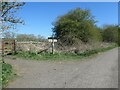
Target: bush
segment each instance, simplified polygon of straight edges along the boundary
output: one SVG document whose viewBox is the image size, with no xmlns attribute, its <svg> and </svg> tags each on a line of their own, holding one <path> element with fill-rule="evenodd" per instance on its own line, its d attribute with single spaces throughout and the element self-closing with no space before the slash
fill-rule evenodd
<svg viewBox="0 0 120 90">
<path fill-rule="evenodd" d="M 54 24 L 53 32 L 55 33 L 55 37 L 56 37 L 63 43 L 65 43 L 65 45 L 72 45 L 79 41 L 81 41 L 85 43 L 87 43 L 93 41 L 99 41 L 101 37 L 101 35 L 95 24 L 96 21 L 94 19 L 90 11 L 88 10 L 83 10 L 79 8 L 77 8 L 75 9 L 70 11 L 66 14 L 62 16 L 59 17 Z"/>
<path fill-rule="evenodd" d="M 109 26 L 105 26 L 103 33 L 103 41 L 108 42 L 113 42 L 118 43 L 119 42 L 118 39 L 119 39 L 118 36 L 118 26 L 112 25 L 107 25 Z"/>
</svg>

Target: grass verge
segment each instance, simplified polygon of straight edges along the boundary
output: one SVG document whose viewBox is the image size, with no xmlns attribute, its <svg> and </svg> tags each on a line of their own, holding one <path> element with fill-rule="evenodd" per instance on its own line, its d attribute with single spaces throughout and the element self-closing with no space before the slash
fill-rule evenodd
<svg viewBox="0 0 120 90">
<path fill-rule="evenodd" d="M 6 63 L 2 63 L 1 61 L 0 65 L 1 67 L 0 68 L 2 71 L 1 76 L 0 74 L 1 78 L 0 77 L 1 81 L 0 83 L 2 88 L 6 87 L 9 81 L 12 80 L 15 74 L 13 73 L 13 69 L 11 65 Z"/>
<path fill-rule="evenodd" d="M 0 61 L 0 90 L 2 89 L 2 63 Z"/>
<path fill-rule="evenodd" d="M 19 58 L 23 58 L 29 60 L 73 60 L 82 58 L 87 57 L 92 55 L 97 54 L 101 52 L 105 52 L 106 51 L 114 48 L 118 46 L 117 45 L 113 45 L 105 48 L 99 48 L 92 50 L 88 50 L 84 52 L 80 53 L 75 54 L 77 53 L 57 53 L 53 54 L 49 53 L 44 53 L 38 54 L 30 52 L 20 52 L 14 56 L 17 56 Z"/>
</svg>

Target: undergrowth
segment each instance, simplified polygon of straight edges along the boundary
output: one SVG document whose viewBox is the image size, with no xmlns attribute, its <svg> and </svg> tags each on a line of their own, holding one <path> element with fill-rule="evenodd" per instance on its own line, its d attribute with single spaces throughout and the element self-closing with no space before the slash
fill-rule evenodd
<svg viewBox="0 0 120 90">
<path fill-rule="evenodd" d="M 114 45 L 112 46 L 111 46 L 104 48 L 99 48 L 92 50 L 86 50 L 85 52 L 79 53 L 75 54 L 77 53 L 53 53 L 55 54 L 47 53 L 42 53 L 38 54 L 31 52 L 19 52 L 14 56 L 18 56 L 17 57 L 26 59 L 31 60 L 70 60 L 79 59 L 85 57 L 91 56 L 92 55 L 100 53 L 98 52 L 103 52 L 114 48 L 118 46 Z"/>
<path fill-rule="evenodd" d="M 0 79 L 1 88 L 2 86 L 3 88 L 7 86 L 8 82 L 14 77 L 13 69 L 11 65 L 6 63 L 2 63 L 1 61 L 0 65 L 1 67 L 0 68 L 2 71 L 0 74 L 1 78 L 0 76 L 1 81 Z"/>
</svg>

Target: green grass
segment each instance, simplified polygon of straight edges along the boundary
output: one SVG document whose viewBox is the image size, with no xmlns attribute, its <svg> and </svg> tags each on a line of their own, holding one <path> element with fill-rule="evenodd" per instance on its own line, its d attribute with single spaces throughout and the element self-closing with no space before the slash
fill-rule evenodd
<svg viewBox="0 0 120 90">
<path fill-rule="evenodd" d="M 1 62 L 0 65 L 2 67 L 0 67 L 2 71 L 0 75 L 1 77 L 0 78 L 0 83 L 3 88 L 7 86 L 8 82 L 14 77 L 13 70 L 12 66 L 10 64 L 4 63 Z M 3 75 L 1 75 L 1 74 L 2 74 Z"/>
<path fill-rule="evenodd" d="M 106 51 L 114 48 L 118 46 L 115 45 L 112 45 L 106 48 L 100 48 L 92 50 L 89 50 L 82 53 L 76 53 L 78 54 L 72 53 L 57 53 L 53 54 L 49 53 L 43 53 L 39 54 L 27 52 L 19 52 L 19 53 L 14 56 L 16 56 L 20 58 L 22 58 L 30 60 L 80 60 L 78 59 L 83 58 L 91 56 L 97 54 L 101 52 L 105 52 Z M 0 87 L 6 87 L 9 81 L 14 78 L 15 74 L 14 74 L 12 66 L 9 64 L 0 62 L 0 71 L 1 69 L 0 77 L 1 75 L 0 80 Z"/>
<path fill-rule="evenodd" d="M 97 54 L 101 52 L 105 52 L 106 51 L 114 48 L 117 47 L 116 44 L 115 46 L 111 46 L 106 48 L 100 48 L 92 50 L 86 51 L 82 53 L 77 54 L 79 55 L 84 56 L 90 56 L 94 54 Z"/>
<path fill-rule="evenodd" d="M 26 52 L 21 52 L 16 55 L 17 57 L 31 60 L 62 60 L 65 59 L 63 60 L 69 59 L 73 59 L 80 58 L 82 57 L 75 54 L 69 53 L 70 54 L 64 53 L 57 53 L 53 54 L 49 53 L 44 53 L 38 54 Z"/>
<path fill-rule="evenodd" d="M 118 46 L 115 45 L 112 45 L 106 48 L 98 48 L 93 50 L 89 50 L 82 53 L 76 53 L 78 54 L 72 53 L 57 53 L 53 54 L 49 53 L 42 53 L 38 54 L 30 52 L 20 52 L 14 56 L 17 56 L 19 58 L 23 58 L 29 60 L 73 60 L 82 58 L 87 57 L 92 55 L 97 54 L 100 52 L 103 52 L 114 48 Z"/>
<path fill-rule="evenodd" d="M 0 90 L 2 89 L 2 63 L 0 61 Z"/>
</svg>

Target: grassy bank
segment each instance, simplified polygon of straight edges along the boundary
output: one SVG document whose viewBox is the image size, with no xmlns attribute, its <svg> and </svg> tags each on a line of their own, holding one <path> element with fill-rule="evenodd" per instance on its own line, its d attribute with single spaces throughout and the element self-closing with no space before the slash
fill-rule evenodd
<svg viewBox="0 0 120 90">
<path fill-rule="evenodd" d="M 0 90 L 2 89 L 2 63 L 0 61 Z"/>
<path fill-rule="evenodd" d="M 19 58 L 22 58 L 30 60 L 73 60 L 82 58 L 90 56 L 96 54 L 100 52 L 103 52 L 114 48 L 118 46 L 117 45 L 113 45 L 105 48 L 99 48 L 92 50 L 88 50 L 84 52 L 80 53 L 75 54 L 77 53 L 57 53 L 53 54 L 49 53 L 42 53 L 38 54 L 30 52 L 20 52 L 15 55 L 16 56 Z"/>
<path fill-rule="evenodd" d="M 2 87 L 6 87 L 6 86 L 10 80 L 14 77 L 13 70 L 12 66 L 10 64 L 4 63 L 0 63 L 1 67 L 0 67 L 2 71 L 0 77 L 1 75 L 1 82 L 0 83 Z"/>
</svg>

